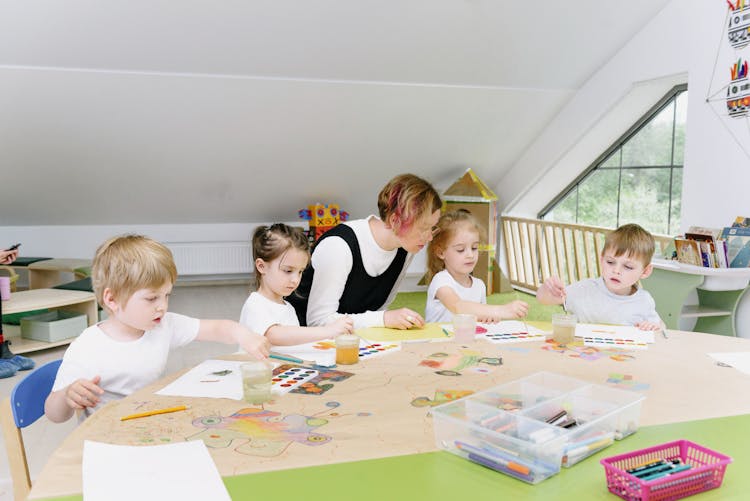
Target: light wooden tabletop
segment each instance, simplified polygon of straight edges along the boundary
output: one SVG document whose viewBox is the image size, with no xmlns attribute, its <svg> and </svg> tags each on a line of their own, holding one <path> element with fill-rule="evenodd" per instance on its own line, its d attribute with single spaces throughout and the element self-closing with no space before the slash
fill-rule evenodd
<svg viewBox="0 0 750 501">
<path fill-rule="evenodd" d="M 258 411 L 238 400 L 155 396 L 155 392 L 178 375 L 172 375 L 124 399 L 105 406 L 76 429 L 55 452 L 34 483 L 31 500 L 81 492 L 81 465 L 83 440 L 134 445 L 150 445 L 203 438 L 222 476 L 234 475 L 431 452 L 436 450 L 430 407 L 419 406 L 446 392 L 478 391 L 543 370 L 579 378 L 596 384 L 638 387 L 646 397 L 642 407 L 640 426 L 655 425 L 750 413 L 750 377 L 732 368 L 718 366 L 707 352 L 750 352 L 750 340 L 689 332 L 669 331 L 667 340 L 659 334 L 648 350 L 623 352 L 581 348 L 557 350 L 549 343 L 492 344 L 482 340 L 465 346 L 452 342 L 403 344 L 402 350 L 337 369 L 355 374 L 320 395 L 284 394 Z M 186 411 L 121 422 L 119 417 L 140 411 L 182 405 L 191 407 Z M 502 357 L 503 364 L 497 367 L 481 363 L 481 357 Z M 436 371 L 463 366 L 458 377 L 441 375 Z"/>
</svg>

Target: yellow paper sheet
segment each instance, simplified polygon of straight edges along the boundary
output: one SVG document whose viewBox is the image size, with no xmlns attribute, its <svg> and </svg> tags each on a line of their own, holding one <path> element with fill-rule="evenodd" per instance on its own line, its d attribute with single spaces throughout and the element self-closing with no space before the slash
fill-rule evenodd
<svg viewBox="0 0 750 501">
<path fill-rule="evenodd" d="M 452 334 L 443 330 L 443 324 L 437 323 L 427 323 L 422 329 L 414 328 L 404 330 L 381 327 L 374 327 L 358 329 L 354 333 L 365 339 L 372 341 L 391 342 L 400 341 L 437 339 L 448 340 L 452 338 Z"/>
</svg>

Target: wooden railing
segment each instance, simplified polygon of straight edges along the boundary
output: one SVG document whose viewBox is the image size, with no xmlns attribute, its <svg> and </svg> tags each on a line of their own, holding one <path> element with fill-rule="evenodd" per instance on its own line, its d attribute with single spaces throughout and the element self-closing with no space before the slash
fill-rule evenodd
<svg viewBox="0 0 750 501">
<path fill-rule="evenodd" d="M 582 279 L 596 277 L 600 275 L 599 259 L 606 235 L 613 229 L 609 228 L 550 222 L 542 220 L 502 217 L 503 237 L 509 280 L 513 286 L 532 291 L 536 291 L 543 282 L 552 275 L 560 277 L 567 285 Z M 654 235 L 656 246 L 656 255 L 663 255 L 672 242 L 672 237 L 661 235 Z"/>
</svg>

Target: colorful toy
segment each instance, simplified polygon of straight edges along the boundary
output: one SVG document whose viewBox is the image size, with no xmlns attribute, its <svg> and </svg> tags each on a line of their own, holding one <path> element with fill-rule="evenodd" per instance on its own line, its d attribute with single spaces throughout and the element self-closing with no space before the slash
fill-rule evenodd
<svg viewBox="0 0 750 501">
<path fill-rule="evenodd" d="M 299 210 L 299 217 L 309 221 L 309 234 L 310 240 L 314 243 L 326 232 L 342 222 L 347 220 L 349 215 L 346 211 L 341 212 L 338 204 L 326 204 L 316 203 L 318 204 L 308 206 L 308 208 Z"/>
</svg>

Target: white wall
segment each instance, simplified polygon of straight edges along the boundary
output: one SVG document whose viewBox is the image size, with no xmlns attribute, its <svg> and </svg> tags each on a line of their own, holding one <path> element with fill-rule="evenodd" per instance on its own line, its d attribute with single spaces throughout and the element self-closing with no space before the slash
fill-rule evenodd
<svg viewBox="0 0 750 501">
<path fill-rule="evenodd" d="M 249 242 L 253 232 L 257 226 L 270 223 L 227 223 L 229 224 L 155 225 L 122 225 L 36 226 L 32 227 L 12 226 L 0 226 L 0 234 L 3 238 L 0 247 L 4 248 L 18 242 L 22 243 L 21 256 L 42 256 L 60 258 L 75 258 L 92 259 L 97 246 L 111 236 L 128 233 L 143 234 L 165 243 L 198 242 Z M 422 250 L 413 260 L 407 272 L 409 279 L 404 285 L 403 290 L 414 290 L 418 288 L 415 284 L 423 274 L 426 266 L 425 250 Z M 305 227 L 306 221 L 285 221 L 287 225 Z"/>
<path fill-rule="evenodd" d="M 520 157 L 513 167 L 496 186 L 496 192 L 504 205 L 502 213 L 524 217 L 536 217 L 537 213 L 675 85 L 686 82 L 693 50 L 686 35 L 700 19 L 697 7 L 702 3 L 698 0 L 673 0 L 662 10 L 628 43 L 594 74 L 550 123 L 540 136 Z"/>
<path fill-rule="evenodd" d="M 750 59 L 750 46 L 738 52 L 730 48 L 726 36 L 727 3 L 696 0 L 673 0 L 581 88 L 574 98 L 555 118 L 496 187 L 500 200 L 506 202 L 503 213 L 534 218 L 538 212 L 675 84 L 688 82 L 689 97 L 682 200 L 681 232 L 691 225 L 722 227 L 729 225 L 737 215 L 750 216 L 750 204 L 747 196 L 750 178 L 750 119 L 729 119 L 722 98 L 726 93 L 724 86 L 728 83 L 730 66 L 740 57 Z M 750 338 L 750 295 L 745 295 L 738 308 L 737 324 L 740 335 Z"/>
</svg>

